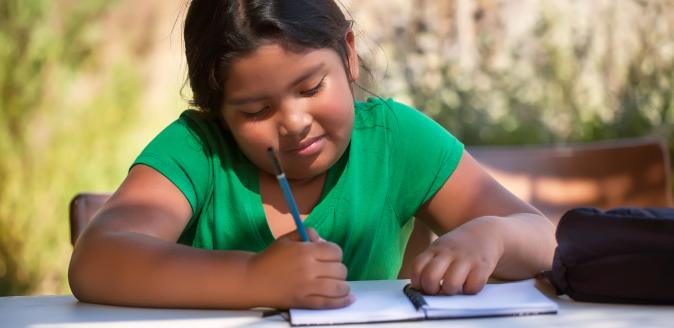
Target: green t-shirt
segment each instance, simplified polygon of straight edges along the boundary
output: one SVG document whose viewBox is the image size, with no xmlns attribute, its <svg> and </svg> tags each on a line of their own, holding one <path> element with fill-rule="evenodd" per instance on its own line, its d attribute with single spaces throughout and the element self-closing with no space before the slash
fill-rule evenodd
<svg viewBox="0 0 674 328">
<path fill-rule="evenodd" d="M 412 225 L 412 218 L 419 208 L 434 195 L 456 168 L 463 151 L 463 145 L 442 127 L 419 111 L 394 101 L 372 98 L 366 102 L 355 102 L 355 121 L 350 144 L 341 159 L 329 169 L 320 200 L 305 221 L 306 226 L 315 228 L 321 237 L 339 245 L 343 251 L 343 262 L 348 267 L 348 280 L 396 279 Z M 266 220 L 259 192 L 259 177 L 257 167 L 243 155 L 230 134 L 222 129 L 217 122 L 194 110 L 188 110 L 161 132 L 142 152 L 134 163 L 150 166 L 165 176 L 179 188 L 191 205 L 193 215 L 177 242 L 204 249 L 262 251 L 274 240 Z"/>
</svg>

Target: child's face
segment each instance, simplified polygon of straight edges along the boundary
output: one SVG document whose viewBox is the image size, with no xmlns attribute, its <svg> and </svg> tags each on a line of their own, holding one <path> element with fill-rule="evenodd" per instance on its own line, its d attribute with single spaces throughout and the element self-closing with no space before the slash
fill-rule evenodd
<svg viewBox="0 0 674 328">
<path fill-rule="evenodd" d="M 289 179 L 304 179 L 319 176 L 335 163 L 343 154 L 349 143 L 353 126 L 354 116 L 353 98 L 349 80 L 358 78 L 357 62 L 352 39 L 349 43 L 351 71 L 348 75 L 338 54 L 332 49 L 311 50 L 300 53 L 291 52 L 276 44 L 267 44 L 260 47 L 252 54 L 236 60 L 230 65 L 224 90 L 224 118 L 239 146 L 247 157 L 260 168 L 271 174 L 273 170 L 266 149 L 272 145 L 276 151 Z"/>
</svg>

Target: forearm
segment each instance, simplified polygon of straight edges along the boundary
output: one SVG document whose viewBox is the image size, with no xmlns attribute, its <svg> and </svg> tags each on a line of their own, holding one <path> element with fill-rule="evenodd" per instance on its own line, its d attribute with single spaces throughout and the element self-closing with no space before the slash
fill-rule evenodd
<svg viewBox="0 0 674 328">
<path fill-rule="evenodd" d="M 263 305 L 263 300 L 252 299 L 246 289 L 247 263 L 254 253 L 231 251 L 213 251 L 198 249 L 165 241 L 139 233 L 127 232 L 94 231 L 84 235 L 73 255 L 69 271 L 69 280 L 74 295 L 80 300 L 89 302 L 122 305 L 155 307 L 244 308 Z"/>
<path fill-rule="evenodd" d="M 520 213 L 502 217 L 485 217 L 494 231 L 493 234 L 499 238 L 503 246 L 503 253 L 494 271 L 493 275 L 497 278 L 510 280 L 529 278 L 542 271 L 550 269 L 556 245 L 554 234 L 555 228 L 554 224 L 541 215 L 529 213 Z"/>
</svg>

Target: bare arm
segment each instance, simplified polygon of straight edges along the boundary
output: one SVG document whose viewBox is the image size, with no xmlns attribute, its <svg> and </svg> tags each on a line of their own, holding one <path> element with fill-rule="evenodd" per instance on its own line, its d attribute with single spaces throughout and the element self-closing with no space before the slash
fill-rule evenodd
<svg viewBox="0 0 674 328">
<path fill-rule="evenodd" d="M 76 243 L 69 269 L 69 282 L 74 295 L 80 300 L 89 302 L 122 305 L 160 307 L 237 308 L 248 308 L 257 306 L 288 307 L 292 306 L 315 307 L 333 307 L 346 305 L 350 300 L 348 286 L 343 281 L 347 271 L 335 263 L 341 261 L 341 250 L 328 242 L 301 243 L 296 236 L 288 235 L 280 238 L 266 251 L 260 254 L 238 251 L 209 251 L 181 245 L 175 243 L 193 212 L 184 195 L 165 177 L 153 169 L 142 165 L 136 165 L 130 172 L 127 178 L 86 229 Z M 283 270 L 296 270 L 298 265 L 305 268 L 296 277 L 316 284 L 306 286 L 305 291 L 314 295 L 298 295 L 291 280 L 283 285 L 268 274 L 271 267 L 283 274 Z M 332 278 L 328 282 L 316 278 L 318 274 Z M 295 258 L 297 263 L 288 263 L 287 258 Z M 291 257 L 288 252 L 304 255 Z M 327 264 L 316 265 L 317 259 Z M 313 231 L 313 241 L 319 237 Z"/>
<path fill-rule="evenodd" d="M 431 293 L 443 292 L 449 294 L 461 292 L 472 293 L 479 291 L 486 282 L 490 275 L 504 279 L 521 279 L 531 277 L 535 274 L 550 267 L 555 246 L 554 233 L 555 226 L 537 210 L 509 192 L 484 171 L 478 163 L 466 151 L 456 170 L 429 202 L 420 209 L 417 216 L 429 225 L 440 237 L 423 253 L 414 261 L 412 277 L 413 285 Z"/>
<path fill-rule="evenodd" d="M 178 188 L 156 171 L 146 166 L 138 165 L 132 169 L 124 182 L 89 225 L 76 243 L 69 270 L 69 279 L 73 293 L 80 300 L 99 303 L 169 307 L 189 306 L 194 307 L 245 307 L 252 303 L 244 289 L 245 264 L 254 254 L 241 252 L 210 252 L 176 244 L 179 235 L 192 214 L 191 207 Z M 241 283 L 223 284 L 220 277 L 227 277 L 230 281 Z"/>
</svg>

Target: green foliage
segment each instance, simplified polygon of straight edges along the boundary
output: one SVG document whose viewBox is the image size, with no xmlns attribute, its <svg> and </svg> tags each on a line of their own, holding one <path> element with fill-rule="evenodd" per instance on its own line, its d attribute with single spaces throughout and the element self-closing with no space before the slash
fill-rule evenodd
<svg viewBox="0 0 674 328">
<path fill-rule="evenodd" d="M 401 22 L 393 34 L 380 36 L 378 41 L 390 57 L 381 86 L 389 95 L 408 101 L 437 120 L 467 144 L 552 144 L 653 135 L 668 139 L 670 145 L 674 145 L 674 8 L 669 0 L 600 2 L 586 1 L 543 2 L 508 2 L 455 0 L 448 3 L 417 1 L 407 17 L 387 20 Z"/>
<path fill-rule="evenodd" d="M 0 296 L 46 292 L 64 292 L 67 288 L 65 274 L 71 249 L 68 240 L 67 203 L 75 193 L 82 190 L 109 191 L 123 179 L 130 155 L 128 132 L 137 122 L 139 76 L 130 64 L 129 59 L 122 56 L 104 64 L 93 54 L 107 41 L 101 38 L 99 17 L 114 1 L 91 0 L 81 3 L 29 0 L 3 0 L 0 4 L 0 154 L 0 256 Z"/>
</svg>

